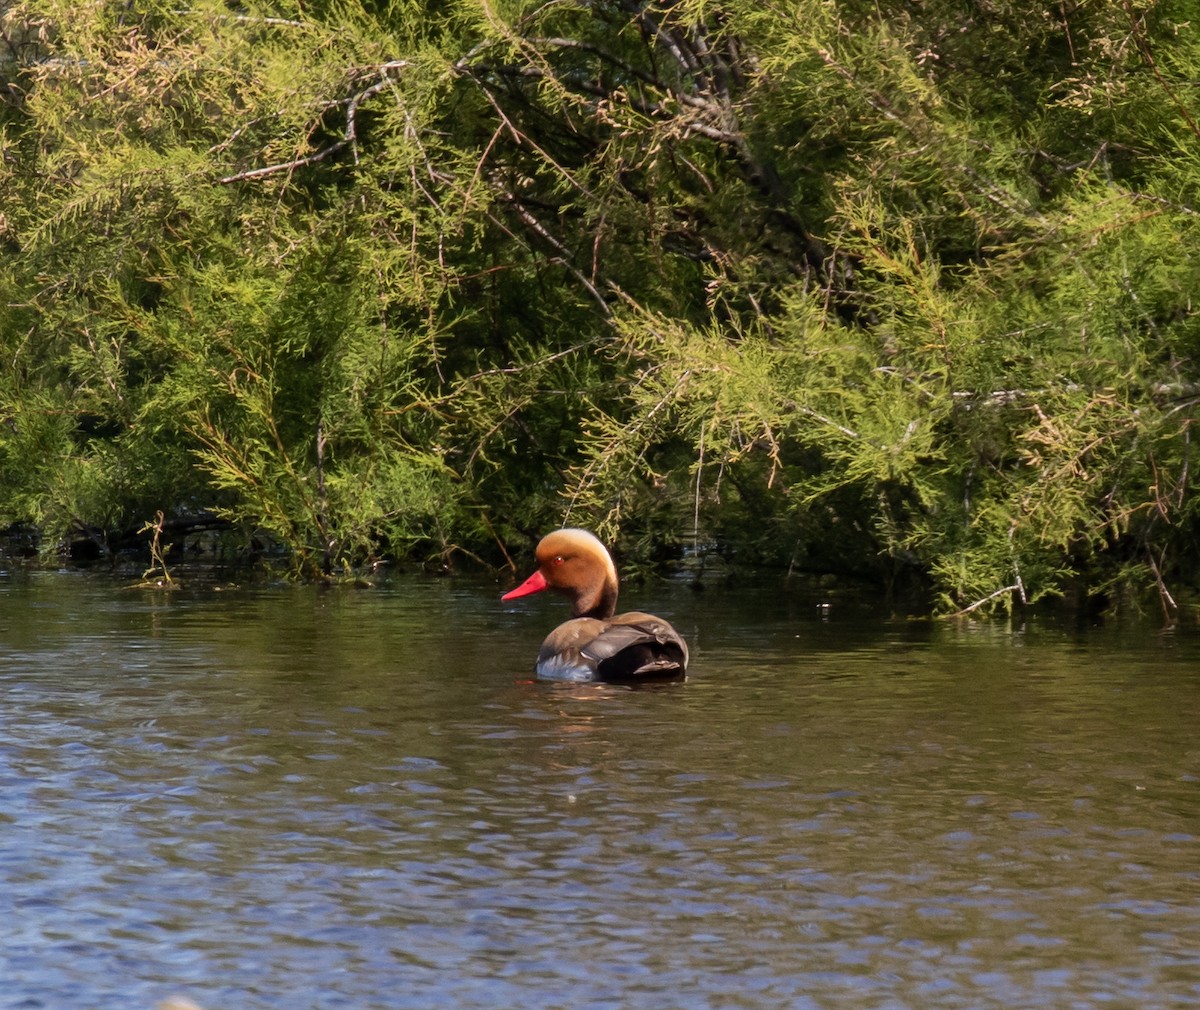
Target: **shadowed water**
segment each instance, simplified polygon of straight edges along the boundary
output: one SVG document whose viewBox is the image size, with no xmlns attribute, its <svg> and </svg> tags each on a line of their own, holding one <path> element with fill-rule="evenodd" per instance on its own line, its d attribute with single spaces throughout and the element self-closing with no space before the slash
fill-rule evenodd
<svg viewBox="0 0 1200 1010">
<path fill-rule="evenodd" d="M 499 602 L 496 585 L 400 577 L 376 590 L 278 588 L 136 592 L 90 576 L 0 574 L 0 908 L 0 1008 L 136 1010 L 181 993 L 210 1010 L 273 1008 L 769 1008 L 1194 1007 L 1200 1002 L 1200 643 L 1190 632 L 894 623 L 848 607 L 827 614 L 774 590 L 694 594 L 679 586 L 627 591 L 624 606 L 651 608 L 674 621 L 693 649 L 690 682 L 652 690 L 533 683 L 529 670 L 543 634 L 563 615 L 561 600 Z"/>
</svg>

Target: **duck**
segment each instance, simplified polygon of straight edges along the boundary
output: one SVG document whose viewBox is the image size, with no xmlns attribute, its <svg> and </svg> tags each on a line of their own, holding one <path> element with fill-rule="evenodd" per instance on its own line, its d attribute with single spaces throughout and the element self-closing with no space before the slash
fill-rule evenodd
<svg viewBox="0 0 1200 1010">
<path fill-rule="evenodd" d="M 615 614 L 618 591 L 617 572 L 609 551 L 595 535 L 583 529 L 565 528 L 546 534 L 536 548 L 537 569 L 524 582 L 501 597 L 505 602 L 549 589 L 570 599 L 573 618 L 559 625 L 544 639 L 534 669 L 539 680 L 598 681 L 624 684 L 685 678 L 689 655 L 686 643 L 667 620 L 638 611 Z"/>
</svg>

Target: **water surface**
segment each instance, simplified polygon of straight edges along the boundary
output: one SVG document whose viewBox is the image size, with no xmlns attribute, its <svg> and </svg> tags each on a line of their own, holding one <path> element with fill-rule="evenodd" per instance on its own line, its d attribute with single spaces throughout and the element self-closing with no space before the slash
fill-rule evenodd
<svg viewBox="0 0 1200 1010">
<path fill-rule="evenodd" d="M 1047 624 L 917 624 L 837 605 L 828 614 L 775 588 L 695 594 L 680 586 L 628 590 L 623 603 L 672 618 L 693 648 L 689 682 L 652 690 L 534 683 L 529 672 L 542 634 L 562 616 L 560 600 L 499 602 L 496 585 L 403 576 L 372 590 L 277 587 L 132 591 L 91 575 L 0 573 L 0 908 L 0 1008 L 144 1009 L 177 992 L 211 1010 L 273 1008 L 769 1008 L 1196 1007 L 1200 998 L 1200 639 L 1147 627 L 1066 629 Z"/>
</svg>

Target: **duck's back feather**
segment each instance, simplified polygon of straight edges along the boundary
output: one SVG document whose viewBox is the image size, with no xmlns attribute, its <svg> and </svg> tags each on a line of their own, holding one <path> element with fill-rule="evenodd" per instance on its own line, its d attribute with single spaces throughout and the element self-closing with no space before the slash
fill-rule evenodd
<svg viewBox="0 0 1200 1010">
<path fill-rule="evenodd" d="M 679 678 L 685 675 L 688 658 L 687 646 L 668 622 L 648 614 L 632 611 L 605 621 L 589 618 L 578 618 L 565 622 L 547 637 L 538 656 L 537 674 L 544 679 L 567 680 L 600 680 L 612 682 L 633 682 L 651 679 Z"/>
</svg>

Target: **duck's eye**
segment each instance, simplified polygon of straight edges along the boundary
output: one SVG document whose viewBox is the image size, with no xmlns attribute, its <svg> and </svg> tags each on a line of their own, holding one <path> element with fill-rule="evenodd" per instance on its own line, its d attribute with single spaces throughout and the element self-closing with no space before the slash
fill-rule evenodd
<svg viewBox="0 0 1200 1010">
<path fill-rule="evenodd" d="M 552 560 L 552 565 L 560 565 L 564 563 L 564 557 L 560 555 L 561 556 L 555 556 Z"/>
</svg>

